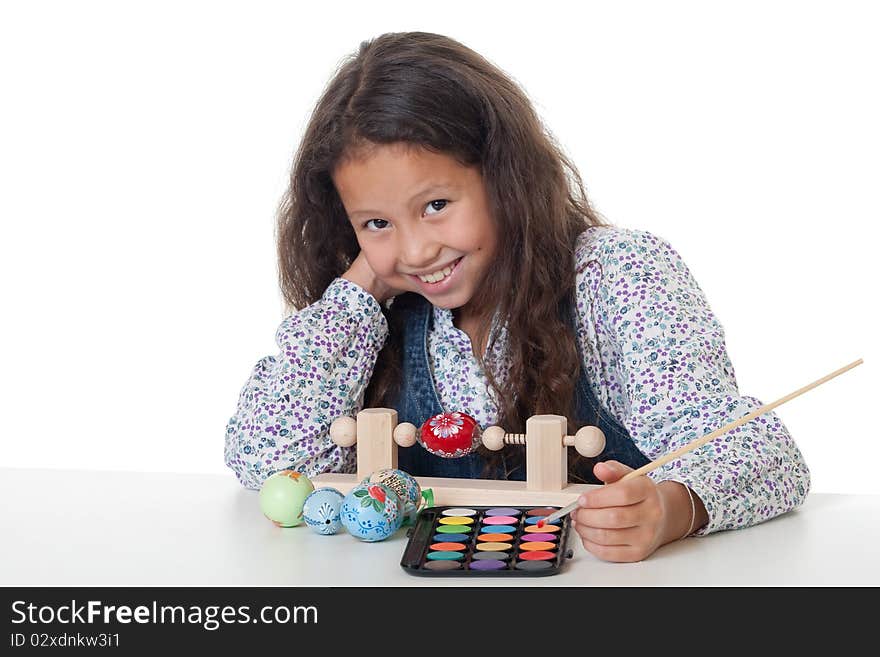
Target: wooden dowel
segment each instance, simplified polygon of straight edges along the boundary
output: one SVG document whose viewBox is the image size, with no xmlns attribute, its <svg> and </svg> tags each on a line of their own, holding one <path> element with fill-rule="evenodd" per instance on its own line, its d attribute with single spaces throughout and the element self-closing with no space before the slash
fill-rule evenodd
<svg viewBox="0 0 880 657">
<path fill-rule="evenodd" d="M 713 439 L 753 419 L 758 416 L 768 412 L 788 401 L 863 363 L 862 358 L 852 363 L 788 395 L 774 402 L 767 404 L 732 422 L 702 437 L 697 439 L 674 451 L 625 475 L 621 480 L 627 480 L 654 470 L 686 453 L 698 448 Z"/>
<path fill-rule="evenodd" d="M 859 359 L 774 402 L 764 405 L 744 416 L 702 437 L 696 439 L 676 450 L 640 467 L 624 476 L 618 481 L 624 481 L 650 472 L 683 455 L 700 447 L 715 438 L 765 413 L 798 396 L 863 363 L 863 359 Z M 574 510 L 577 506 L 577 499 L 575 501 L 545 518 L 542 524 L 551 522 Z"/>
</svg>

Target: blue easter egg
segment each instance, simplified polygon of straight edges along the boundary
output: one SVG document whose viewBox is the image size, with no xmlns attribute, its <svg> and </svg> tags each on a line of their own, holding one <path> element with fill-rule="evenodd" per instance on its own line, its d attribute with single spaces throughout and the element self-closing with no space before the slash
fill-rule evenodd
<svg viewBox="0 0 880 657">
<path fill-rule="evenodd" d="M 414 522 L 421 502 L 421 489 L 419 484 L 413 476 L 403 470 L 391 468 L 385 468 L 374 472 L 363 480 L 362 483 L 375 483 L 382 484 L 391 488 L 404 503 L 404 521 Z"/>
<path fill-rule="evenodd" d="M 320 534 L 329 535 L 337 533 L 341 526 L 340 511 L 344 495 L 336 489 L 331 487 L 321 487 L 309 494 L 303 505 L 303 519 L 310 529 Z"/>
<path fill-rule="evenodd" d="M 381 541 L 389 537 L 401 527 L 404 516 L 404 503 L 390 487 L 383 484 L 371 483 L 362 483 L 355 486 L 344 498 L 340 511 L 341 522 L 353 536 L 367 542 Z"/>
</svg>

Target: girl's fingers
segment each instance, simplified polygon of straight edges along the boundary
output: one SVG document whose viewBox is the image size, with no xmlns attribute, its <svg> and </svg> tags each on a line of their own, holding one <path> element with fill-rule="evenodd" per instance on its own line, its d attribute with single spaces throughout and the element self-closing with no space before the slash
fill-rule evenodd
<svg viewBox="0 0 880 657">
<path fill-rule="evenodd" d="M 584 538 L 583 542 L 585 549 L 600 559 L 610 562 L 633 562 L 640 561 L 648 556 L 644 548 L 633 546 L 606 546 L 590 542 Z"/>
<path fill-rule="evenodd" d="M 636 527 L 623 529 L 609 529 L 599 528 L 582 525 L 576 525 L 575 530 L 580 537 L 585 541 L 606 547 L 612 547 L 617 546 L 622 547 L 640 544 L 644 542 L 644 529 Z"/>
<path fill-rule="evenodd" d="M 638 526 L 641 522 L 642 513 L 639 504 L 598 509 L 586 508 L 580 508 L 572 514 L 572 519 L 577 527 L 581 526 L 605 529 L 623 529 Z"/>
<path fill-rule="evenodd" d="M 597 463 L 594 467 L 594 475 L 604 483 L 612 483 L 618 480 L 624 476 L 634 469 L 615 460 L 609 460 Z"/>
<path fill-rule="evenodd" d="M 645 477 L 637 477 L 625 482 L 617 482 L 599 487 L 582 494 L 577 501 L 582 508 L 594 508 L 626 506 L 640 502 L 648 496 L 653 483 Z"/>
</svg>

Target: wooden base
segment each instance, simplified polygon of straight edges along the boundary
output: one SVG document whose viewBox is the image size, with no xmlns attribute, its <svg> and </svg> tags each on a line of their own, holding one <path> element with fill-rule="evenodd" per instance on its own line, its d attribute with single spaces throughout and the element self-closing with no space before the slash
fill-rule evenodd
<svg viewBox="0 0 880 657">
<path fill-rule="evenodd" d="M 474 479 L 427 477 L 415 477 L 423 491 L 430 488 L 433 493 L 435 506 L 454 506 L 461 505 L 538 506 L 542 505 L 563 506 L 573 501 L 582 493 L 599 486 L 591 484 L 569 484 L 560 490 L 528 490 L 526 481 L 513 481 Z M 348 474 L 325 473 L 311 479 L 315 487 L 327 486 L 335 488 L 345 495 L 361 480 L 358 475 Z"/>
</svg>

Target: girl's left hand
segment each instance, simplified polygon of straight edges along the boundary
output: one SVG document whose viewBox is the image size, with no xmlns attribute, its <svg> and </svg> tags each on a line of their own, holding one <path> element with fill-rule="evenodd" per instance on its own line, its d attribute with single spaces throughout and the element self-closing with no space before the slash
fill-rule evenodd
<svg viewBox="0 0 880 657">
<path fill-rule="evenodd" d="M 635 477 L 624 482 L 618 481 L 633 469 L 614 460 L 598 463 L 594 468 L 594 474 L 607 485 L 583 493 L 579 499 L 579 507 L 571 513 L 573 528 L 581 538 L 585 549 L 601 559 L 616 562 L 631 562 L 643 560 L 672 538 L 667 540 L 669 519 L 666 501 L 658 485 L 646 476 Z"/>
</svg>

